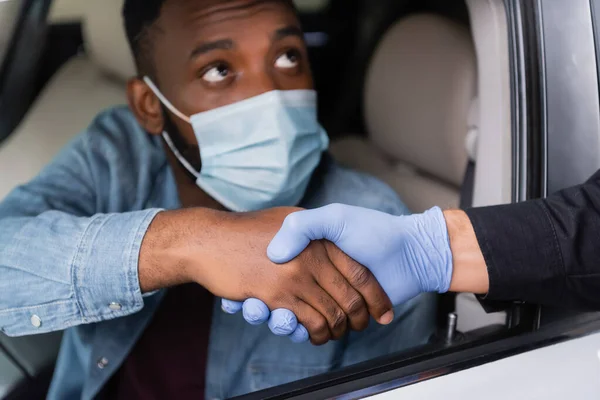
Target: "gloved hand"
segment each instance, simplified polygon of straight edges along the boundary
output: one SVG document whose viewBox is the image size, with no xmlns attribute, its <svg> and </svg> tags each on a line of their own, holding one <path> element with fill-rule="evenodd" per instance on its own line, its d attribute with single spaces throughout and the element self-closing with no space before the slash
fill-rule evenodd
<svg viewBox="0 0 600 400">
<path fill-rule="evenodd" d="M 296 316 L 290 310 L 284 309 L 276 309 L 271 313 L 265 303 L 258 299 L 249 299 L 242 303 L 224 299 L 222 299 L 222 310 L 229 314 L 235 314 L 243 310 L 243 316 L 246 321 L 252 325 L 259 325 L 268 321 L 268 325 L 272 333 L 278 336 L 289 336 L 292 342 L 299 343 L 305 342 L 309 340 L 309 333 L 303 325 L 298 323 Z"/>
<path fill-rule="evenodd" d="M 274 263 L 285 263 L 299 255 L 312 240 L 326 239 L 332 242 L 353 259 L 371 270 L 395 306 L 403 303 L 425 292 L 443 293 L 449 291 L 452 274 L 452 258 L 446 224 L 442 211 L 436 207 L 424 213 L 407 216 L 394 216 L 377 211 L 350 206 L 335 204 L 318 209 L 301 211 L 289 215 L 268 248 L 268 256 Z M 298 324 L 293 313 L 286 310 L 278 310 L 270 315 L 267 307 L 253 299 L 242 304 L 224 301 L 223 308 L 230 313 L 243 309 L 246 321 L 265 322 L 268 318 L 270 328 L 275 334 L 288 335 L 296 342 L 308 340 L 308 334 L 302 335 L 307 330 Z"/>
</svg>

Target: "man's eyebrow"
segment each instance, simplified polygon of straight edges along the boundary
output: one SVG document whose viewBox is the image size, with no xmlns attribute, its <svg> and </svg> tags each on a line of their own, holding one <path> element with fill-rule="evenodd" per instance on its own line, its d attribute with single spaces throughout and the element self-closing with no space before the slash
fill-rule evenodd
<svg viewBox="0 0 600 400">
<path fill-rule="evenodd" d="M 234 47 L 234 42 L 230 39 L 216 40 L 218 41 L 206 42 L 201 44 L 192 50 L 190 54 L 191 59 L 195 58 L 199 56 L 215 50 L 228 50 Z"/>
<path fill-rule="evenodd" d="M 291 25 L 286 27 L 276 30 L 273 36 L 273 41 L 277 41 L 290 36 L 295 36 L 304 39 L 304 35 L 302 30 L 299 27 Z"/>
</svg>

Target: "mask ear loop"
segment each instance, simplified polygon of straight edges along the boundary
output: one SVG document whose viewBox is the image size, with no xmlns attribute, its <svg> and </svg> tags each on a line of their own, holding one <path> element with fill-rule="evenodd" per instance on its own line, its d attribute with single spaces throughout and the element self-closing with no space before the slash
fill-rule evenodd
<svg viewBox="0 0 600 400">
<path fill-rule="evenodd" d="M 148 76 L 144 76 L 143 80 L 149 87 L 162 103 L 166 107 L 174 114 L 183 120 L 191 124 L 190 118 L 185 115 L 172 105 L 172 103 L 165 97 Z M 177 148 L 170 136 L 166 131 L 162 131 L 162 136 L 170 149 L 186 170 L 195 177 L 199 178 L 200 175 L 181 153 Z"/>
<path fill-rule="evenodd" d="M 191 119 L 187 116 L 181 112 L 166 98 L 156 86 L 148 76 L 144 76 L 143 80 L 149 87 L 153 92 L 159 99 L 170 111 L 181 119 L 190 124 L 191 124 Z"/>
<path fill-rule="evenodd" d="M 165 141 L 170 149 L 179 161 L 187 171 L 195 177 L 198 178 L 200 177 L 200 173 L 194 169 L 192 165 L 185 159 L 176 147 L 173 142 L 169 134 L 165 131 L 163 131 L 162 136 Z"/>
</svg>

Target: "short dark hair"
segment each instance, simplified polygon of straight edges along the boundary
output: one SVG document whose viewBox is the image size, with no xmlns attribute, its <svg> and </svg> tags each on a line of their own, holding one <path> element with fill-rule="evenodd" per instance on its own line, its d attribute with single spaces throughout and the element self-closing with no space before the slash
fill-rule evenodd
<svg viewBox="0 0 600 400">
<path fill-rule="evenodd" d="M 154 72 L 152 58 L 152 31 L 153 25 L 159 17 L 163 6 L 167 0 L 125 0 L 122 12 L 127 37 L 136 65 L 139 74 L 153 76 Z M 292 0 L 280 0 L 282 1 L 295 9 Z"/>
<path fill-rule="evenodd" d="M 135 61 L 139 75 L 153 74 L 153 64 L 151 59 L 152 49 L 151 30 L 154 24 L 159 17 L 162 7 L 167 0 L 125 0 L 122 11 L 123 18 L 128 41 Z"/>
</svg>

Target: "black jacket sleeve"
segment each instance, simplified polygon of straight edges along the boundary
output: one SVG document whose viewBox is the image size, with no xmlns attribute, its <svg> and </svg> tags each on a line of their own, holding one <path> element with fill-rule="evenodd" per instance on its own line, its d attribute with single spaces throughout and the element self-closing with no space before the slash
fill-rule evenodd
<svg viewBox="0 0 600 400">
<path fill-rule="evenodd" d="M 509 205 L 469 209 L 467 213 L 471 221 L 488 267 L 490 279 L 490 291 L 486 299 L 502 301 L 523 301 L 546 305 L 591 310 L 600 310 L 600 170 L 585 184 L 561 191 L 544 199 Z"/>
</svg>

